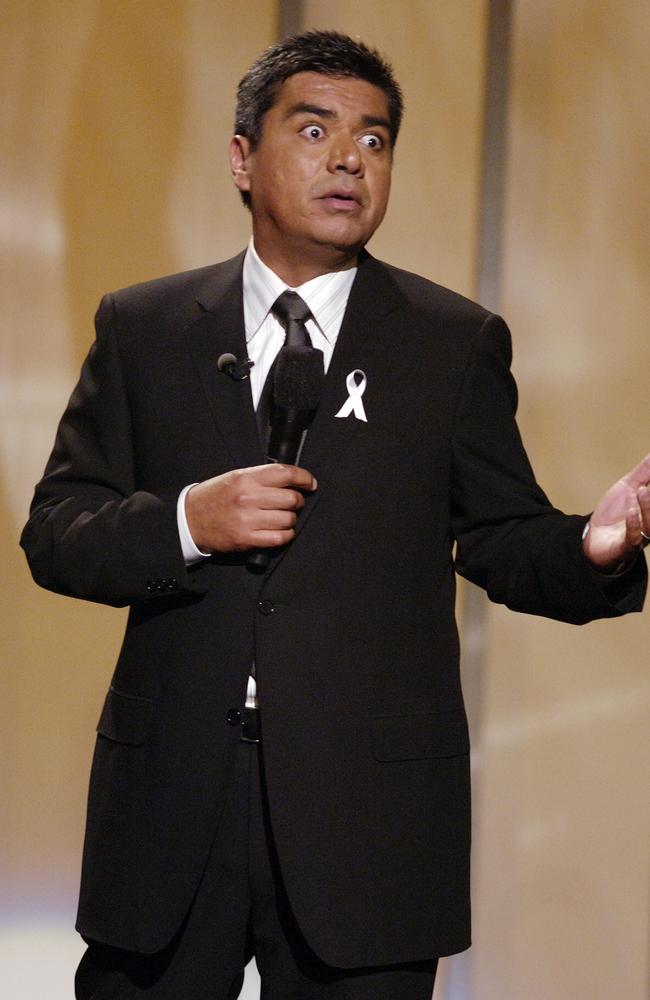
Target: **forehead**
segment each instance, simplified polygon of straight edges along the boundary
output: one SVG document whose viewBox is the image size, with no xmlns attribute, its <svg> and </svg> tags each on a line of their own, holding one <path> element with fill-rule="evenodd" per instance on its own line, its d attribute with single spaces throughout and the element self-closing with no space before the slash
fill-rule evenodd
<svg viewBox="0 0 650 1000">
<path fill-rule="evenodd" d="M 383 90 L 367 81 L 355 77 L 341 76 L 331 76 L 314 72 L 300 72 L 285 80 L 278 91 L 272 110 L 277 112 L 279 116 L 290 112 L 293 107 L 300 104 L 310 105 L 334 111 L 339 114 L 353 115 L 358 118 L 366 117 L 389 118 L 389 108 L 387 96 Z"/>
</svg>

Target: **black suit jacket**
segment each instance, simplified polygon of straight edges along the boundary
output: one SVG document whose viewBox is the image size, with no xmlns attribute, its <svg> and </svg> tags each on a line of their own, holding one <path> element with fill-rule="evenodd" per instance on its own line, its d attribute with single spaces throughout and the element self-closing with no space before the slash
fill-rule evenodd
<svg viewBox="0 0 650 1000">
<path fill-rule="evenodd" d="M 646 569 L 642 559 L 622 584 L 605 586 L 584 562 L 579 541 L 585 519 L 555 511 L 535 482 L 514 421 L 516 390 L 509 372 L 510 339 L 503 321 L 458 295 L 363 255 L 302 464 L 317 476 L 320 488 L 306 500 L 293 543 L 275 555 L 262 578 L 247 571 L 245 554 L 217 555 L 187 570 L 175 527 L 177 493 L 185 484 L 263 461 L 248 384 L 219 374 L 215 361 L 224 350 L 245 357 L 240 257 L 220 265 L 147 283 L 104 298 L 97 315 L 97 337 L 64 417 L 22 540 L 37 582 L 61 593 L 131 608 L 125 640 L 100 719 L 91 780 L 78 927 L 87 936 L 121 947 L 151 953 L 168 943 L 189 907 L 216 829 L 239 733 L 225 722 L 228 710 L 243 703 L 250 665 L 255 659 L 264 730 L 264 760 L 273 829 L 289 899 L 308 942 L 327 963 L 347 967 L 424 959 L 461 950 L 469 944 L 469 742 L 459 678 L 459 647 L 454 617 L 455 569 L 486 589 L 491 598 L 518 610 L 579 623 L 641 607 Z M 346 376 L 355 368 L 366 373 L 365 421 L 335 416 L 347 397 Z"/>
</svg>

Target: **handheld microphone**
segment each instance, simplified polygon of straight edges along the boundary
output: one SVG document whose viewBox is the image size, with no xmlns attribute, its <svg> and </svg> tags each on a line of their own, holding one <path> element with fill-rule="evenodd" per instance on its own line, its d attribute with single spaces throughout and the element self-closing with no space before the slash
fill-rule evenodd
<svg viewBox="0 0 650 1000">
<path fill-rule="evenodd" d="M 308 345 L 283 346 L 278 354 L 273 373 L 273 388 L 270 418 L 271 432 L 267 450 L 267 461 L 294 464 L 298 456 L 304 432 L 312 421 L 321 396 L 324 373 L 322 352 Z"/>
<path fill-rule="evenodd" d="M 273 371 L 273 396 L 271 410 L 271 432 L 266 456 L 268 462 L 295 464 L 298 458 L 305 432 L 313 419 L 321 397 L 324 374 L 322 351 L 307 345 L 285 345 L 278 354 Z M 267 549 L 255 553 L 248 558 L 247 564 L 250 569 L 263 569 L 268 565 L 272 551 Z"/>
<path fill-rule="evenodd" d="M 241 381 L 248 378 L 250 369 L 255 364 L 248 359 L 244 362 L 240 364 L 237 358 L 234 354 L 226 352 L 220 355 L 217 361 L 217 366 L 218 370 L 235 381 Z"/>
</svg>

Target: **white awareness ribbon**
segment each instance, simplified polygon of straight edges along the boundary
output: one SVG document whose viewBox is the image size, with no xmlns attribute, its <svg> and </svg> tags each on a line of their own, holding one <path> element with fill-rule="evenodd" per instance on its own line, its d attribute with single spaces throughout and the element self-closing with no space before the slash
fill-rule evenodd
<svg viewBox="0 0 650 1000">
<path fill-rule="evenodd" d="M 363 404 L 362 397 L 367 384 L 367 379 L 365 374 L 362 370 L 356 369 L 349 373 L 346 379 L 346 387 L 349 394 L 348 398 L 335 416 L 344 418 L 353 413 L 357 419 L 367 422 L 367 419 Z"/>
</svg>

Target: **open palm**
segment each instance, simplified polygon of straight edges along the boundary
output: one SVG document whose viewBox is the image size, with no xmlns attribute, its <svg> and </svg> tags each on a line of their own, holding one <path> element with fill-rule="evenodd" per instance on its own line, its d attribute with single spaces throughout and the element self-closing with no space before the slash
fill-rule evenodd
<svg viewBox="0 0 650 1000">
<path fill-rule="evenodd" d="M 605 572 L 613 570 L 622 563 L 629 562 L 647 542 L 650 535 L 650 491 L 647 486 L 650 481 L 650 454 L 641 463 L 616 482 L 600 499 L 590 519 L 590 529 L 583 542 L 585 555 L 592 564 Z"/>
</svg>

